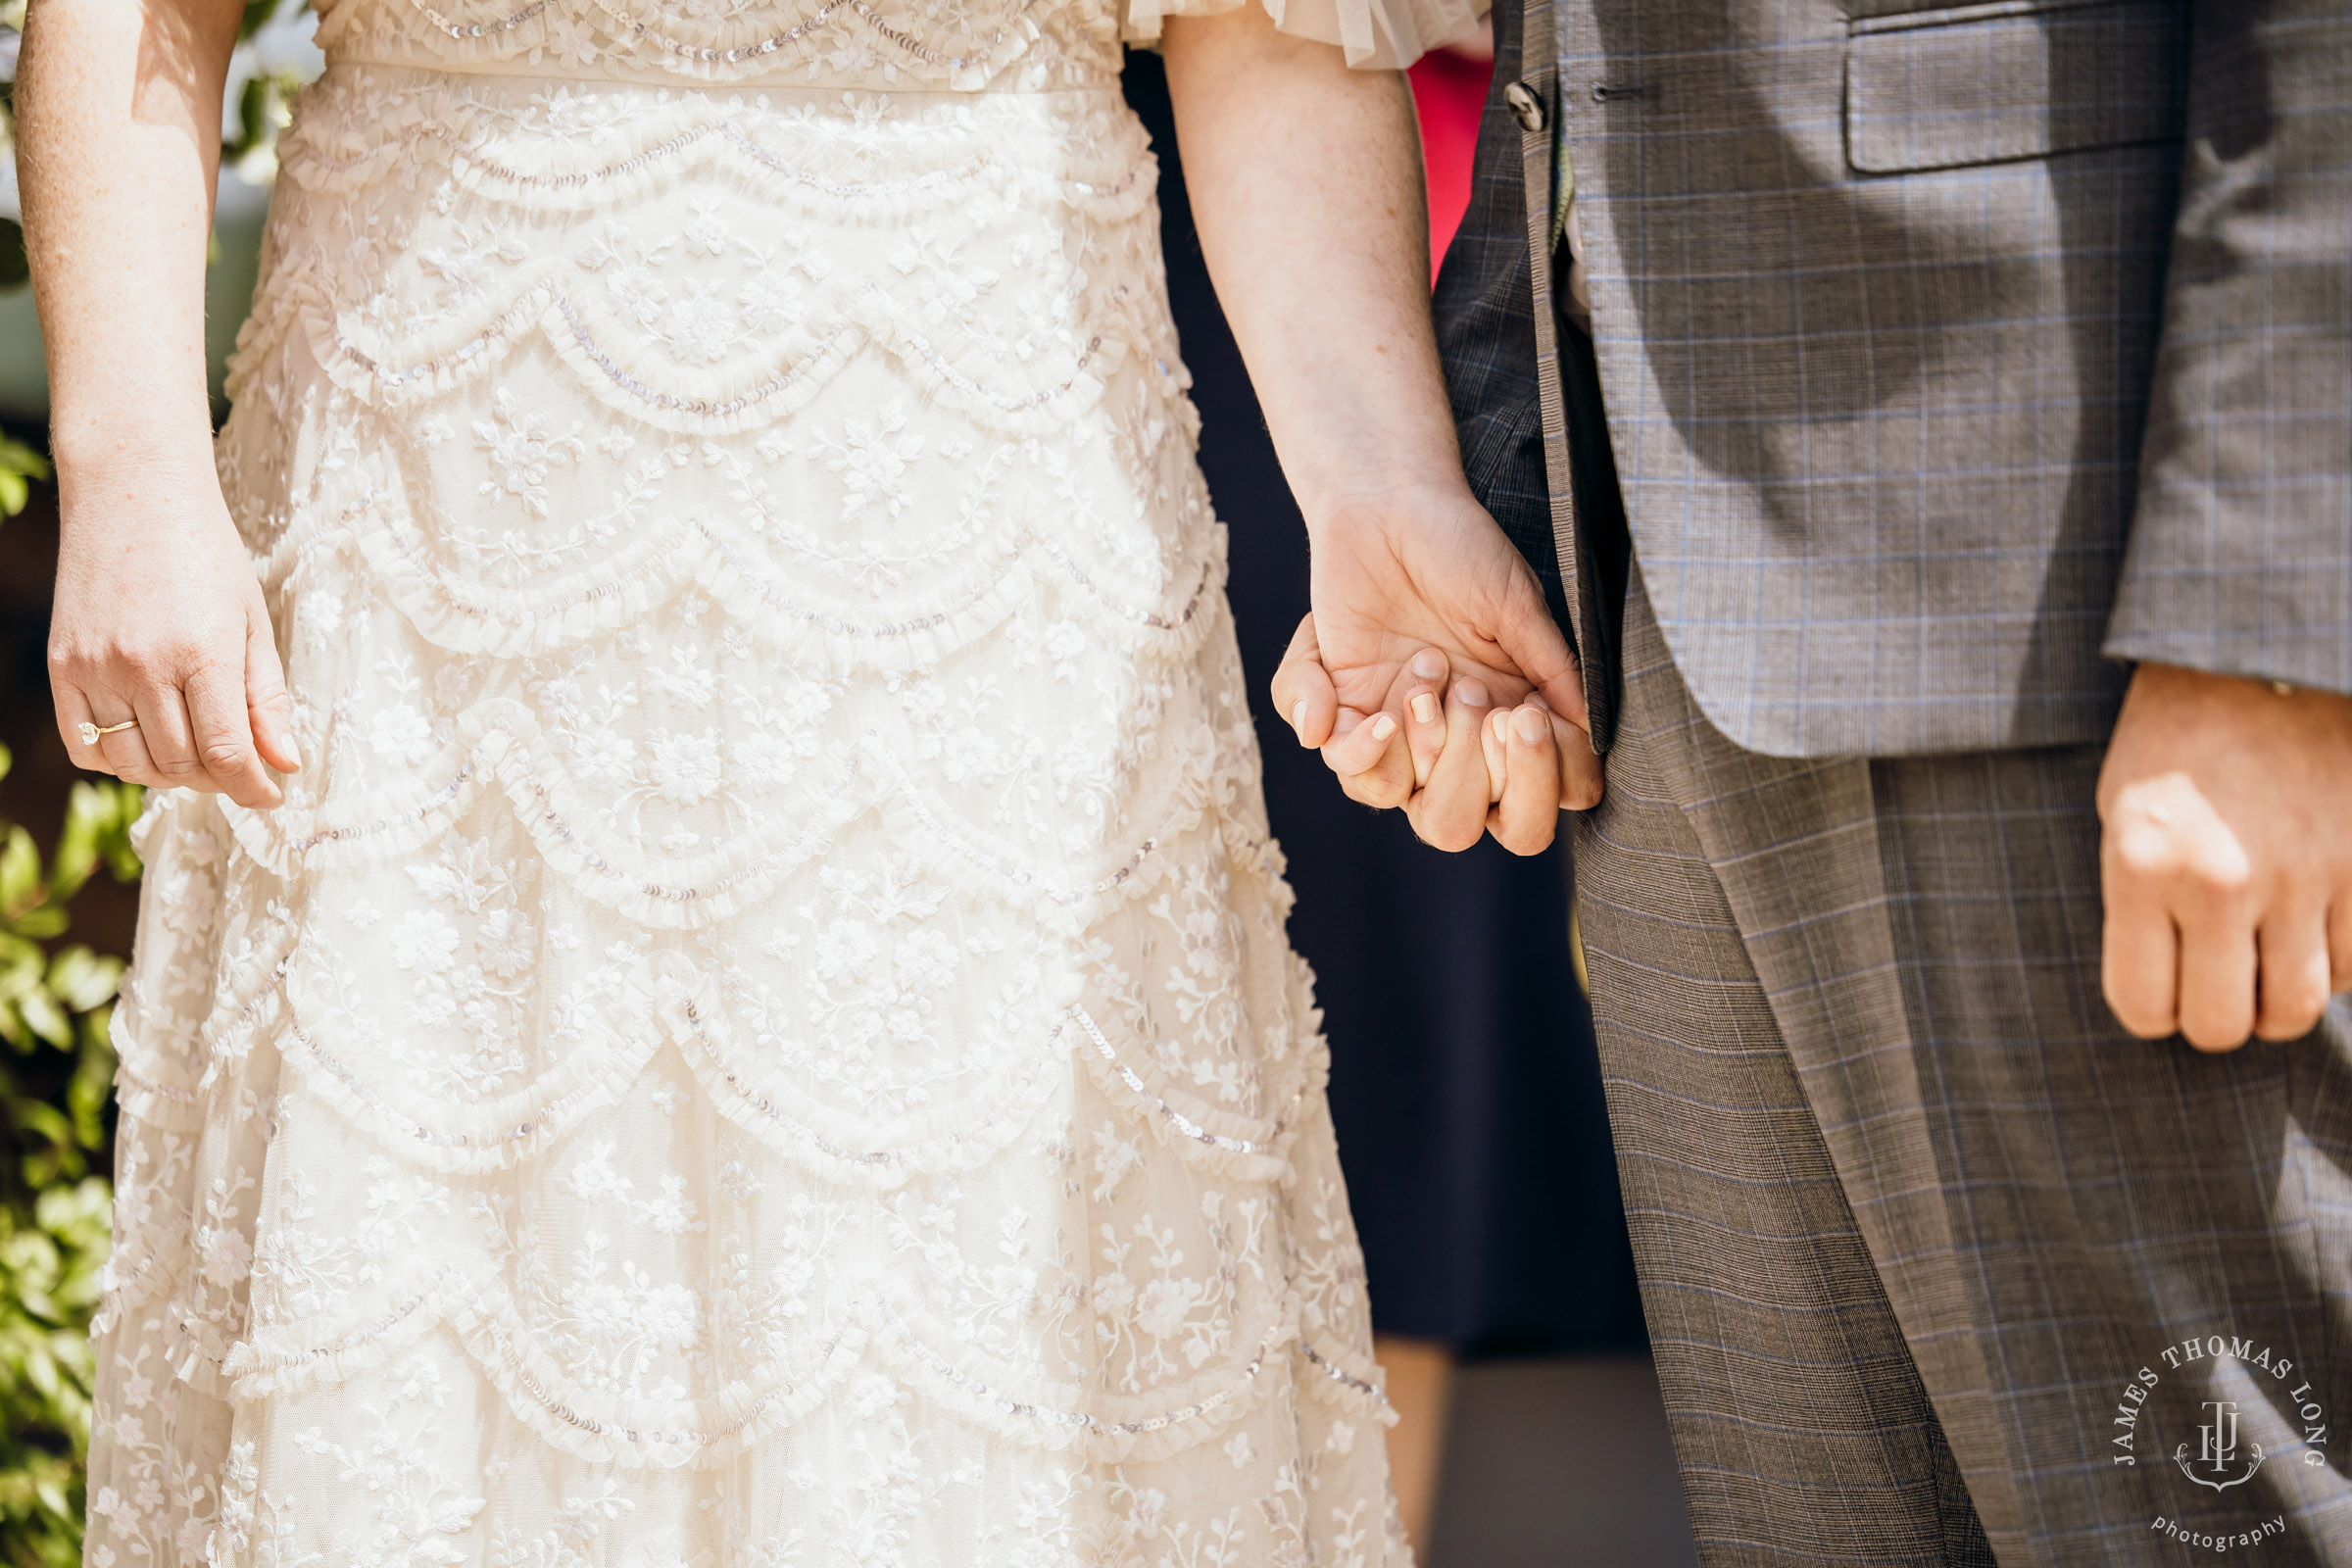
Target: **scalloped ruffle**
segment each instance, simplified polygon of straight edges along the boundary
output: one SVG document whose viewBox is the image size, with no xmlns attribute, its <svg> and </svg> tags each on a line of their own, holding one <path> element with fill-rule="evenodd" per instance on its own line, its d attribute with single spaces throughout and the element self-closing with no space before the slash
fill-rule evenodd
<svg viewBox="0 0 2352 1568">
<path fill-rule="evenodd" d="M 700 514 L 668 515 L 638 524 L 613 553 L 528 587 L 501 587 L 469 581 L 436 563 L 404 503 L 388 495 L 353 502 L 330 526 L 348 537 L 388 599 L 423 639 L 456 654 L 511 659 L 547 655 L 638 622 L 685 592 L 698 592 L 785 660 L 841 672 L 909 670 L 935 666 L 1002 629 L 1009 618 L 1037 605 L 1049 580 L 1079 588 L 1061 599 L 1111 643 L 1170 663 L 1192 659 L 1212 627 L 1226 565 L 1223 530 L 1209 530 L 1201 559 L 1177 564 L 1178 594 L 1157 605 L 1115 599 L 1062 549 L 1027 525 L 922 596 L 894 603 L 883 619 L 858 606 L 820 599 L 780 581 L 773 567 L 753 563 L 746 543 Z M 264 585 L 277 589 L 325 543 L 330 527 L 314 511 L 296 519 L 259 569 Z"/>
<path fill-rule="evenodd" d="M 652 980 L 631 985 L 628 998 L 528 1083 L 492 1099 L 461 1102 L 418 1093 L 390 1076 L 368 1073 L 333 1048 L 329 1028 L 290 995 L 296 969 L 291 954 L 270 970 L 275 982 L 212 1038 L 204 1075 L 194 1090 L 148 1084 L 122 1068 L 123 1112 L 151 1126 L 185 1132 L 200 1129 L 207 1101 L 243 1089 L 243 1065 L 265 1042 L 274 1049 L 270 1080 L 329 1109 L 405 1162 L 446 1174 L 478 1175 L 514 1167 L 551 1151 L 590 1112 L 623 1102 L 663 1053 L 675 1054 L 717 1111 L 778 1154 L 820 1180 L 877 1189 L 977 1169 L 1010 1146 L 1069 1083 L 1075 1057 L 1103 1094 L 1181 1156 L 1240 1183 L 1287 1182 L 1297 1117 L 1317 1104 L 1328 1068 L 1318 1041 L 1306 1035 L 1303 1070 L 1275 1117 L 1255 1118 L 1201 1105 L 1135 1044 L 1116 1045 L 1076 998 L 1084 981 L 1070 974 L 1051 985 L 1028 1028 L 1038 1040 L 1008 1072 L 984 1078 L 966 1095 L 883 1120 L 843 1109 L 755 1065 L 759 1056 L 736 1042 L 719 999 L 678 955 L 665 956 Z"/>
<path fill-rule="evenodd" d="M 177 1320 L 176 1375 L 222 1397 L 253 1401 L 336 1384 L 383 1364 L 445 1325 L 454 1332 L 516 1418 L 548 1445 L 588 1462 L 637 1466 L 710 1468 L 738 1458 L 761 1438 L 815 1410 L 859 1364 L 878 1366 L 933 1403 L 1014 1443 L 1110 1464 L 1167 1458 L 1215 1437 L 1267 1399 L 1290 1393 L 1298 1335 L 1297 1302 L 1285 1296 L 1237 1330 L 1235 1359 L 1143 1395 L 1088 1394 L 1065 1383 L 1020 1387 L 1013 1372 L 939 1348 L 956 1336 L 908 1294 L 878 1283 L 854 1290 L 832 1326 L 813 1335 L 824 1347 L 802 1367 L 770 1362 L 697 1397 L 654 1400 L 588 1388 L 537 1344 L 505 1283 L 446 1263 L 391 1304 L 366 1307 L 340 1323 L 277 1329 L 233 1342 L 184 1313 Z M 1367 1382 L 1357 1403 L 1375 1419 L 1385 1400 Z"/>
<path fill-rule="evenodd" d="M 1007 901 L 1054 931 L 1074 933 L 1126 894 L 1142 865 L 1204 819 L 1217 794 L 1211 750 L 1178 755 L 1158 800 L 1137 803 L 1157 830 L 1099 855 L 1096 869 L 1038 867 L 956 823 L 874 733 L 862 738 L 857 789 L 844 784 L 807 800 L 801 808 L 749 825 L 723 848 L 693 858 L 662 857 L 594 829 L 596 813 L 544 742 L 536 715 L 516 701 L 491 698 L 455 718 L 456 744 L 397 786 L 322 806 L 255 810 L 222 800 L 218 808 L 240 848 L 257 864 L 281 879 L 392 860 L 438 840 L 480 799 L 503 799 L 546 866 L 581 896 L 654 929 L 695 929 L 743 913 L 870 810 L 901 814 L 900 835 L 930 840 L 933 865 L 982 897 Z"/>
<path fill-rule="evenodd" d="M 476 1175 L 513 1167 L 551 1149 L 587 1113 L 622 1102 L 665 1050 L 674 1052 L 722 1115 L 819 1179 L 880 1189 L 978 1168 L 1022 1134 L 1066 1082 L 1071 1052 L 1102 1094 L 1181 1157 L 1243 1183 L 1287 1183 L 1299 1118 L 1318 1109 L 1329 1069 L 1307 975 L 1293 955 L 1288 979 L 1303 1057 L 1274 1114 L 1255 1117 L 1202 1102 L 1124 1031 L 1107 1030 L 1082 1002 L 1086 977 L 1067 971 L 1039 999 L 1034 1029 L 1045 1049 L 1023 1054 L 1018 1071 L 982 1081 L 974 1095 L 882 1121 L 837 1107 L 752 1065 L 757 1056 L 732 1041 L 723 1004 L 681 956 L 669 954 L 627 989 L 625 1005 L 602 1013 L 557 1064 L 495 1099 L 460 1102 L 419 1094 L 391 1078 L 372 1078 L 332 1047 L 328 1028 L 296 1000 L 298 944 L 263 968 L 251 994 L 227 998 L 200 1030 L 202 1071 L 193 1084 L 174 1083 L 132 1025 L 116 1026 L 122 1113 L 151 1126 L 186 1134 L 204 1127 L 208 1105 L 224 1093 L 244 1093 L 243 1065 L 264 1041 L 275 1047 L 271 1079 L 327 1107 L 407 1162 L 448 1174 Z"/>
<path fill-rule="evenodd" d="M 915 221 L 983 198 L 1071 211 L 1096 222 L 1117 223 L 1150 212 L 1157 165 L 1140 131 L 1123 121 L 1115 151 L 1084 157 L 1043 129 L 1035 114 L 997 113 L 989 123 L 1013 145 L 974 149 L 974 116 L 990 110 L 959 99 L 938 121 L 910 115 L 894 150 L 894 167 L 854 178 L 825 173 L 809 162 L 821 153 L 860 167 L 871 137 L 857 135 L 858 121 L 814 118 L 793 122 L 794 152 L 778 152 L 746 126 L 742 107 L 694 94 L 648 102 L 621 131 L 585 142 L 554 123 L 523 129 L 478 103 L 476 85 L 466 80 L 426 79 L 344 111 L 333 80 L 280 146 L 281 176 L 315 197 L 353 194 L 399 173 L 404 164 L 432 162 L 469 196 L 503 207 L 563 218 L 611 215 L 688 182 L 729 189 L 749 199 L 831 225 Z"/>
<path fill-rule="evenodd" d="M 846 85 L 894 85 L 902 80 L 968 92 L 982 88 L 1022 58 L 1042 34 L 1035 13 L 1049 10 L 1043 0 L 1018 0 L 1002 8 L 996 27 L 979 35 L 952 36 L 863 0 L 799 0 L 747 8 L 733 17 L 696 23 L 673 8 L 611 0 L 344 0 L 320 22 L 318 38 L 331 60 L 362 59 L 520 74 L 542 72 L 607 80 L 684 80 L 725 85 L 806 77 L 806 65 L 839 49 L 846 33 L 881 56 L 872 83 L 854 76 Z"/>
<path fill-rule="evenodd" d="M 717 368 L 700 368 L 614 347 L 618 327 L 570 299 L 553 278 L 525 274 L 508 300 L 414 339 L 387 341 L 344 321 L 320 286 L 300 276 L 272 276 L 262 301 L 232 362 L 229 397 L 241 400 L 254 390 L 254 372 L 291 329 L 305 333 L 313 357 L 334 382 L 365 405 L 389 409 L 413 406 L 481 380 L 528 339 L 541 340 L 596 403 L 644 424 L 679 435 L 725 436 L 760 428 L 807 407 L 852 362 L 866 352 L 887 354 L 920 390 L 986 427 L 1015 438 L 1054 434 L 1093 411 L 1104 385 L 1135 344 L 1121 308 L 1060 367 L 1011 380 L 999 364 L 964 365 L 922 331 L 876 286 L 845 302 L 846 318 L 835 324 L 797 333 L 762 354 Z"/>
</svg>

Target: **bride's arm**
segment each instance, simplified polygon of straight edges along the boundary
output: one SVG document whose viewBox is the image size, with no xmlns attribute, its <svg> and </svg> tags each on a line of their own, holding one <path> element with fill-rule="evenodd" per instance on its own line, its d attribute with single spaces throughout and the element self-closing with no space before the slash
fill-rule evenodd
<svg viewBox="0 0 2352 1568">
<path fill-rule="evenodd" d="M 1338 47 L 1280 33 L 1256 3 L 1212 16 L 1169 18 L 1162 42 L 1189 192 L 1205 258 L 1311 535 L 1314 659 L 1289 662 L 1280 697 L 1303 744 L 1320 745 L 1350 794 L 1379 806 L 1406 805 L 1422 837 L 1445 848 L 1466 848 L 1488 825 L 1489 789 L 1477 746 L 1445 747 L 1446 719 L 1416 695 L 1445 696 L 1447 676 L 1478 675 L 1494 696 L 1510 703 L 1534 687 L 1562 718 L 1561 803 L 1586 806 L 1598 798 L 1599 768 L 1581 733 L 1586 711 L 1574 659 L 1545 607 L 1535 575 L 1466 487 L 1429 315 L 1426 213 L 1414 107 L 1399 73 L 1348 70 Z M 1443 650 L 1452 668 L 1424 681 L 1406 663 L 1424 646 Z M 1374 713 L 1386 716 L 1348 729 L 1347 710 Z"/>
<path fill-rule="evenodd" d="M 1338 47 L 1280 32 L 1256 3 L 1208 17 L 1176 16 L 1165 23 L 1163 53 L 1196 226 L 1224 310 L 1243 351 L 1288 477 L 1312 526 L 1355 500 L 1407 488 L 1460 483 L 1453 425 L 1429 320 L 1426 203 L 1414 107 L 1400 72 L 1348 70 Z"/>
<path fill-rule="evenodd" d="M 260 588 L 223 504 L 215 471 L 204 342 L 204 284 L 224 76 L 242 8 L 237 0 L 35 0 L 28 14 L 15 100 L 26 245 L 47 351 L 64 536 L 48 655 L 60 727 L 76 761 L 141 783 L 219 790 L 249 806 L 276 806 L 282 795 L 261 763 L 290 771 L 297 763 L 280 667 Z M 136 726 L 85 747 L 75 728 L 136 718 Z"/>
</svg>

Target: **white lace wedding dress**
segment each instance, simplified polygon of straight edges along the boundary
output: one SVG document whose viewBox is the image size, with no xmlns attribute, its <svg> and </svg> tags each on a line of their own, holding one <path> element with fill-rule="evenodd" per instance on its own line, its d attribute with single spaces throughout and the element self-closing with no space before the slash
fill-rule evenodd
<svg viewBox="0 0 2352 1568">
<path fill-rule="evenodd" d="M 90 1487 L 90 1565 L 576 1568 L 1396 1565 L 1360 1269 L 1323 1096 L 1325 1054 L 1278 873 L 1157 253 L 1152 160 L 1115 86 L 1120 37 L 1154 33 L 1155 15 L 1064 0 L 345 0 L 320 26 L 330 65 L 286 134 L 261 291 L 241 348 L 220 470 L 277 616 L 307 764 L 278 812 L 160 794 L 140 831 L 148 871 L 134 971 L 120 1012 L 120 1181 Z M 1464 1 L 1298 0 L 1285 21 L 1389 62 L 1471 19 Z"/>
</svg>

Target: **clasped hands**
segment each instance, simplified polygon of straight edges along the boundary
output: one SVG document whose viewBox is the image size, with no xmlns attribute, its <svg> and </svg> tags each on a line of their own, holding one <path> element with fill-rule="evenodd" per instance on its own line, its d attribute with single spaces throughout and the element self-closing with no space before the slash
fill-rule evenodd
<svg viewBox="0 0 2352 1568">
<path fill-rule="evenodd" d="M 2352 988 L 2352 698 L 2322 692 L 2278 692 L 2262 681 L 2147 663 L 2135 671 L 2100 775 L 2103 995 L 2125 1029 L 2145 1039 L 2180 1034 L 2202 1051 L 2300 1038 L 2316 1025 L 2331 994 Z M 1420 837 L 1440 849 L 1464 850 L 1489 831 L 1513 853 L 1534 854 L 1551 843 L 1559 810 L 1595 806 L 1603 790 L 1575 662 L 1522 558 L 1467 491 L 1437 490 L 1336 512 L 1313 528 L 1312 603 L 1273 681 L 1273 698 L 1303 745 L 1318 747 L 1348 796 L 1378 808 L 1403 808 Z"/>
<path fill-rule="evenodd" d="M 1515 854 L 1534 854 L 1550 843 L 1560 809 L 1597 803 L 1601 768 L 1587 739 L 1584 698 L 1575 659 L 1553 621 L 1532 570 L 1466 488 L 1439 485 L 1408 496 L 1336 510 L 1312 525 L 1311 613 L 1302 620 L 1273 682 L 1273 698 L 1303 745 L 1319 748 L 1347 795 L 1375 808 L 1403 808 L 1420 837 L 1442 850 L 1464 850 L 1489 831 Z"/>
<path fill-rule="evenodd" d="M 1515 854 L 1536 854 L 1552 842 L 1560 810 L 1595 804 L 1599 791 L 1597 763 L 1584 735 L 1581 707 L 1564 716 L 1523 678 L 1425 646 L 1396 665 L 1383 692 L 1375 675 L 1363 683 L 1342 681 L 1325 662 L 1312 614 L 1301 621 L 1274 686 L 1302 744 L 1319 748 L 1346 794 L 1370 806 L 1403 808 L 1419 837 L 1442 851 L 1465 850 L 1489 832 Z M 1372 703 L 1370 711 L 1339 699 L 1344 683 Z"/>
</svg>

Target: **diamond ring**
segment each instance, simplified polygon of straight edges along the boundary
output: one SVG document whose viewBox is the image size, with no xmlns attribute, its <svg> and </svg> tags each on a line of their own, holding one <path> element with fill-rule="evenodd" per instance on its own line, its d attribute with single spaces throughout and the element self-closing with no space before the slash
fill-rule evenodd
<svg viewBox="0 0 2352 1568">
<path fill-rule="evenodd" d="M 84 746 L 95 746 L 102 736 L 136 727 L 137 720 L 133 718 L 115 724 L 102 727 L 86 720 L 77 725 L 78 736 Z"/>
</svg>

